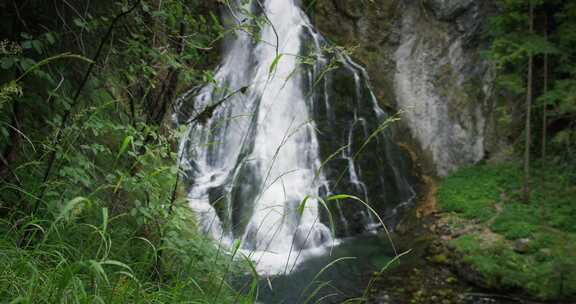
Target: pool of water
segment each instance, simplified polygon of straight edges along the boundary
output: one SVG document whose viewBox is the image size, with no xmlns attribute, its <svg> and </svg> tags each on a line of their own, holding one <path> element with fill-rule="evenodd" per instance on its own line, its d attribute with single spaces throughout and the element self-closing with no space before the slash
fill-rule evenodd
<svg viewBox="0 0 576 304">
<path fill-rule="evenodd" d="M 285 275 L 278 275 L 267 277 L 261 277 L 258 288 L 257 304 L 294 304 L 315 303 L 334 304 L 339 303 L 362 296 L 374 273 L 379 271 L 393 260 L 394 252 L 390 242 L 384 234 L 370 234 L 340 240 L 338 244 L 324 254 L 310 257 L 298 264 L 297 268 Z M 401 286 L 403 287 L 410 271 L 414 268 L 424 267 L 424 258 L 420 249 L 415 249 L 401 258 L 400 268 L 396 263 L 383 273 L 383 278 L 390 276 L 397 279 L 389 280 L 386 285 L 376 284 L 376 288 L 380 291 Z M 472 286 L 451 286 L 455 292 L 461 292 L 463 296 L 462 303 L 475 304 L 501 304 L 534 303 L 521 301 L 490 291 L 483 290 Z M 253 277 L 248 276 L 236 281 L 234 285 L 245 291 Z M 394 299 L 389 303 L 409 303 L 411 296 L 405 295 Z M 427 284 L 423 281 L 417 284 Z"/>
<path fill-rule="evenodd" d="M 298 265 L 297 269 L 286 275 L 279 275 L 262 279 L 259 286 L 258 302 L 265 304 L 277 304 L 284 303 L 288 304 L 303 303 L 340 303 L 345 300 L 361 296 L 370 280 L 372 273 L 379 270 L 389 262 L 394 255 L 390 242 L 384 235 L 371 234 L 344 239 L 330 251 L 323 255 L 310 258 Z"/>
</svg>

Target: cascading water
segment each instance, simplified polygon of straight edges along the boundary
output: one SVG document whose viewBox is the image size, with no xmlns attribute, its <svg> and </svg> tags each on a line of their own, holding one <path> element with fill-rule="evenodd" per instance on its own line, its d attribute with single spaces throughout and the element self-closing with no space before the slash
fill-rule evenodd
<svg viewBox="0 0 576 304">
<path fill-rule="evenodd" d="M 179 123 L 189 123 L 188 134 L 181 143 L 180 158 L 190 186 L 189 201 L 205 233 L 224 244 L 231 244 L 233 239 L 240 239 L 242 251 L 250 253 L 261 273 L 271 274 L 289 270 L 307 256 L 324 252 L 326 247 L 334 244 L 331 231 L 327 226 L 328 212 L 322 209 L 315 198 L 337 193 L 353 194 L 368 202 L 384 216 L 391 216 L 399 205 L 409 203 L 414 197 L 405 158 L 391 141 L 387 130 L 378 130 L 387 117 L 379 107 L 368 85 L 364 71 L 346 56 L 330 49 L 329 44 L 316 31 L 295 0 L 240 1 L 226 8 L 225 18 L 235 30 L 224 46 L 223 60 L 215 75 L 213 84 L 191 91 L 180 99 Z M 377 226 L 370 212 L 362 204 L 336 203 L 328 208 L 336 219 L 337 237 L 372 230 Z M 258 24 L 262 24 L 257 33 L 248 31 Z M 304 208 L 300 208 L 304 197 L 310 197 Z"/>
</svg>

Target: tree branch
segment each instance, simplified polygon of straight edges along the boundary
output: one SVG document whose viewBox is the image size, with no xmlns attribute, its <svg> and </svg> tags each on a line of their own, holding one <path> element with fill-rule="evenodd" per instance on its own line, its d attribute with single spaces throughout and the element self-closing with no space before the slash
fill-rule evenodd
<svg viewBox="0 0 576 304">
<path fill-rule="evenodd" d="M 49 155 L 48 160 L 48 164 L 43 177 L 41 193 L 38 197 L 34 206 L 33 213 L 37 212 L 44 195 L 47 187 L 46 184 L 52 172 L 57 154 L 55 147 L 59 144 L 62 139 L 62 135 L 73 109 L 74 109 L 78 102 L 80 96 L 93 70 L 96 65 L 101 54 L 104 46 L 112 33 L 115 25 L 120 19 L 134 11 L 140 4 L 141 0 L 137 0 L 131 8 L 117 15 L 112 21 L 105 35 L 102 39 L 96 53 L 92 59 L 92 63 L 89 65 L 88 69 L 84 75 L 83 79 L 74 96 L 70 108 L 65 112 L 56 135 L 56 137 L 53 143 L 53 149 Z"/>
</svg>

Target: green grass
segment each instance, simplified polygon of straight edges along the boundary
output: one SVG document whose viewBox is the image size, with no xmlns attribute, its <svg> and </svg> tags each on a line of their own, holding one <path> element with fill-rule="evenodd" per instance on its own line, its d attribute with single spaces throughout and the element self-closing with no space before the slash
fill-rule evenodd
<svg viewBox="0 0 576 304">
<path fill-rule="evenodd" d="M 569 247 L 557 247 L 558 243 L 554 244 L 551 256 L 544 256 L 541 251 L 540 244 L 535 244 L 528 255 L 515 252 L 507 242 L 498 242 L 491 244 L 484 242 L 478 234 L 463 236 L 453 241 L 453 245 L 463 256 L 463 261 L 468 264 L 482 276 L 485 285 L 492 288 L 515 290 L 520 289 L 532 296 L 549 300 L 562 298 L 570 295 L 574 296 L 576 292 L 576 281 L 573 276 L 576 260 L 574 256 L 570 256 Z M 549 235 L 541 234 L 538 238 L 549 239 Z M 576 240 L 572 237 L 572 242 Z"/>
<path fill-rule="evenodd" d="M 0 303 L 250 303 L 253 297 L 237 291 L 228 284 L 233 277 L 249 272 L 249 266 L 236 261 L 198 233 L 193 215 L 187 205 L 183 189 L 176 187 L 176 156 L 171 147 L 176 140 L 176 133 L 162 133 L 157 126 L 146 125 L 136 128 L 126 123 L 127 117 L 117 113 L 118 100 L 94 90 L 93 108 L 89 112 L 77 114 L 79 119 L 69 126 L 59 147 L 57 168 L 46 184 L 46 190 L 36 213 L 32 207 L 37 202 L 32 195 L 38 196 L 45 166 L 32 153 L 24 155 L 14 170 L 24 188 L 8 183 L 0 183 Z M 155 139 L 146 143 L 148 135 Z M 172 200 L 172 193 L 176 190 L 177 195 Z"/>
<path fill-rule="evenodd" d="M 0 151 L 5 156 L 10 152 L 8 171 L 3 164 L 0 176 L 0 303 L 253 303 L 255 286 L 239 292 L 227 284 L 235 276 L 249 273 L 251 264 L 240 263 L 198 233 L 186 202 L 183 181 L 178 181 L 177 148 L 182 130 L 173 129 L 170 117 L 175 109 L 176 97 L 193 87 L 214 84 L 211 77 L 218 52 L 207 52 L 226 32 L 217 17 L 217 9 L 203 1 L 180 1 L 170 0 L 157 7 L 150 7 L 148 1 L 131 1 L 130 9 L 118 1 L 99 1 L 85 10 L 73 3 L 69 8 L 79 14 L 62 16 L 48 3 L 34 2 L 15 19 L 7 10 L 1 23 L 7 25 L 17 22 L 28 24 L 26 29 L 10 26 L 12 41 L 4 41 L 19 50 L 2 53 L 0 69 Z M 69 23 L 73 26 L 63 33 L 59 22 Z M 185 35 L 192 37 L 177 43 L 176 34 Z M 90 58 L 94 66 L 80 59 Z M 165 45 L 162 51 L 157 51 L 160 44 Z M 140 38 L 154 36 L 151 41 Z"/>
<path fill-rule="evenodd" d="M 24 235 L 24 231 L 11 223 L 4 221 L 0 227 L 0 299 L 9 303 L 182 303 L 209 303 L 217 297 L 224 303 L 233 302 L 237 294 L 226 282 L 233 276 L 246 270 L 229 256 L 217 250 L 209 241 L 203 239 L 195 233 L 193 228 L 179 229 L 174 221 L 166 224 L 166 235 L 162 237 L 162 253 L 159 257 L 158 242 L 137 235 L 136 223 L 121 217 L 106 223 L 106 218 L 99 207 L 94 205 L 81 211 L 73 221 L 39 221 L 37 228 L 46 231 L 33 236 L 29 246 L 18 246 L 18 242 Z M 238 295 L 240 304 L 247 300 L 244 295 Z"/>
<path fill-rule="evenodd" d="M 495 235 L 485 235 L 480 232 L 464 235 L 452 241 L 452 244 L 461 255 L 463 260 L 482 276 L 484 284 L 490 287 L 508 290 L 519 290 L 531 296 L 546 300 L 554 300 L 576 296 L 576 249 L 576 204 L 574 204 L 576 179 L 573 173 L 565 171 L 558 167 L 548 166 L 544 171 L 535 169 L 536 173 L 532 183 L 532 201 L 528 204 L 521 203 L 521 171 L 519 166 L 509 165 L 484 165 L 464 169 L 447 178 L 439 188 L 439 204 L 442 211 L 451 213 L 457 217 L 488 227 Z M 528 252 L 520 253 L 514 250 L 515 241 L 522 238 L 530 239 Z M 497 211 L 496 204 L 499 204 L 501 212 Z"/>
<path fill-rule="evenodd" d="M 526 206 L 525 204 L 513 203 L 505 203 L 501 214 L 497 217 L 492 225 L 490 225 L 490 229 L 495 232 L 503 235 L 508 239 L 513 240 L 532 237 L 534 233 L 538 230 L 538 224 L 539 220 L 537 212 L 538 210 L 531 205 Z"/>
<path fill-rule="evenodd" d="M 495 215 L 495 204 L 500 198 L 501 193 L 508 187 L 515 185 L 519 179 L 518 173 L 511 164 L 506 166 L 486 166 L 470 167 L 462 169 L 448 177 L 443 181 L 438 190 L 438 200 L 441 211 L 448 212 L 453 212 L 465 218 L 484 221 Z"/>
</svg>

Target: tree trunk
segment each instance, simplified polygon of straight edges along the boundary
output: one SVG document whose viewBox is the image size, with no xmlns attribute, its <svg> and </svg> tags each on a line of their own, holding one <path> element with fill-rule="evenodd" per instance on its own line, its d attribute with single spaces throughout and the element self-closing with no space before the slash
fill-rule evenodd
<svg viewBox="0 0 576 304">
<path fill-rule="evenodd" d="M 524 155 L 524 177 L 523 198 L 525 203 L 530 203 L 530 173 L 530 158 L 531 136 L 531 113 L 532 103 L 533 67 L 533 56 L 530 52 L 528 60 L 528 65 L 526 97 L 526 120 L 525 125 L 526 139 Z M 531 0 L 530 2 L 529 15 L 529 31 L 532 35 L 533 31 L 534 6 Z"/>
<path fill-rule="evenodd" d="M 20 147 L 21 137 L 19 129 L 21 129 L 20 124 L 20 112 L 19 108 L 18 101 L 13 101 L 12 109 L 13 107 L 12 122 L 11 127 L 9 132 L 9 136 L 10 140 L 5 150 L 0 152 L 0 179 L 6 179 L 10 173 L 19 183 L 18 176 L 13 172 L 12 167 L 17 160 Z"/>
<path fill-rule="evenodd" d="M 547 156 L 547 122 L 548 124 L 547 117 L 547 101 L 545 100 L 544 102 L 542 116 L 542 145 L 541 149 L 542 165 L 545 169 L 545 160 Z M 544 55 L 544 61 L 543 65 L 544 65 L 543 93 L 545 96 L 548 92 L 549 70 L 549 56 L 546 52 Z M 546 14 L 545 19 L 545 27 L 544 34 L 545 40 L 548 40 L 548 17 Z M 544 182 L 544 176 L 543 179 Z"/>
<path fill-rule="evenodd" d="M 546 162 L 547 134 L 547 108 L 548 106 L 546 98 L 544 101 L 542 112 L 542 124 L 541 155 L 542 159 L 541 180 L 541 186 L 545 187 L 546 178 L 545 175 Z M 543 87 L 544 85 L 543 91 L 544 97 L 548 93 L 549 69 L 549 56 L 546 52 L 544 55 L 543 70 L 544 68 Z M 545 12 L 544 19 L 544 37 L 547 42 L 548 39 L 548 16 Z M 544 222 L 545 214 L 545 207 L 542 200 L 540 200 L 540 213 L 541 221 Z"/>
</svg>

